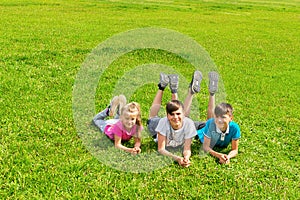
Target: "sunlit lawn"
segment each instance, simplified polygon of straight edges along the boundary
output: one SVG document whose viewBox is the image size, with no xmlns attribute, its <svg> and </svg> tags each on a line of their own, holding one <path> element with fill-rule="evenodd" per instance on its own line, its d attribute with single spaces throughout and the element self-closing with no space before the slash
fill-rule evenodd
<svg viewBox="0 0 300 200">
<path fill-rule="evenodd" d="M 299 199 L 299 127 L 300 121 L 299 106 L 300 64 L 299 21 L 300 5 L 298 1 L 237 1 L 233 2 L 221 1 L 132 1 L 89 1 L 69 0 L 60 2 L 52 0 L 48 1 L 33 0 L 27 1 L 5 0 L 0 2 L 0 70 L 1 154 L 0 197 L 4 199 L 77 199 L 81 198 L 130 199 Z M 117 169 L 93 155 L 82 142 L 80 135 L 75 128 L 72 105 L 73 85 L 82 64 L 91 51 L 99 44 L 118 33 L 144 27 L 164 28 L 176 31 L 194 39 L 207 51 L 217 67 L 226 90 L 226 99 L 235 109 L 235 121 L 239 123 L 242 131 L 239 154 L 229 165 L 219 165 L 212 156 L 199 156 L 200 143 L 194 140 L 193 147 L 192 166 L 184 170 L 172 162 L 167 166 L 146 173 L 133 173 Z M 117 60 L 106 70 L 99 83 L 95 97 L 95 112 L 107 106 L 116 83 L 124 74 L 137 66 L 148 63 L 159 63 L 171 66 L 187 78 L 191 75 L 193 70 L 190 64 L 177 56 L 165 51 L 146 49 L 128 53 Z M 142 107 L 143 122 L 145 127 L 149 108 L 156 91 L 156 83 L 145 85 L 137 90 L 130 100 L 139 102 Z M 196 97 L 199 102 L 199 114 L 195 120 L 204 120 L 207 101 L 207 89 L 204 81 L 202 92 Z M 144 137 L 142 149 L 144 153 L 155 152 L 156 145 L 150 138 Z M 136 159 L 129 155 L 124 155 L 124 159 Z M 148 76 L 160 78 L 157 73 Z M 168 95 L 164 99 L 165 103 L 170 96 Z M 156 162 L 150 158 L 150 164 Z M 94 145 L 101 145 L 100 140 Z"/>
</svg>

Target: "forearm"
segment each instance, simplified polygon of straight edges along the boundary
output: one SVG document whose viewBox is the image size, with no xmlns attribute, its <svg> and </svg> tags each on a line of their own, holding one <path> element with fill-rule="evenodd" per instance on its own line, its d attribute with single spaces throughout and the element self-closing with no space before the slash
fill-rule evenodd
<svg viewBox="0 0 300 200">
<path fill-rule="evenodd" d="M 228 157 L 229 159 L 234 157 L 237 156 L 238 152 L 238 146 L 239 140 L 238 139 L 236 140 L 232 140 L 232 147 L 230 153 L 229 151 Z"/>
<path fill-rule="evenodd" d="M 234 157 L 237 156 L 238 152 L 238 150 L 231 150 L 228 155 L 228 157 L 229 159 Z"/>
<path fill-rule="evenodd" d="M 189 160 L 189 159 L 191 156 L 191 151 L 189 150 L 184 150 L 183 153 L 183 157 L 188 160 Z"/>
<path fill-rule="evenodd" d="M 209 141 L 205 143 L 204 141 L 204 147 L 203 148 L 204 152 L 208 153 L 213 156 L 220 159 L 222 156 L 222 154 L 213 150 L 214 149 L 210 148 L 209 143 L 210 145 L 210 141 Z"/>
<path fill-rule="evenodd" d="M 174 154 L 173 154 L 165 149 L 161 149 L 157 151 L 159 152 L 159 153 L 165 156 L 171 157 L 172 159 L 178 162 L 179 159 L 181 159 L 181 157 Z"/>
<path fill-rule="evenodd" d="M 222 154 L 217 152 L 210 148 L 207 148 L 205 151 L 209 153 L 211 155 L 215 157 L 220 159 L 222 155 Z"/>
<path fill-rule="evenodd" d="M 141 143 L 141 139 L 139 138 L 135 138 L 135 142 L 134 147 L 139 147 L 140 149 Z"/>
<path fill-rule="evenodd" d="M 115 144 L 115 147 L 122 150 L 127 152 L 132 153 L 132 148 L 129 148 L 121 144 Z"/>
</svg>

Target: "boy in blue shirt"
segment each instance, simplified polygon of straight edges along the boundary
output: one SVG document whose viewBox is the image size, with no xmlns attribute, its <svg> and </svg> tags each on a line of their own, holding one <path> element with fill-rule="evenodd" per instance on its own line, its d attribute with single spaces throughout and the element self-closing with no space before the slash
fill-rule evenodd
<svg viewBox="0 0 300 200">
<path fill-rule="evenodd" d="M 233 109 L 231 105 L 227 103 L 222 103 L 218 105 L 214 108 L 214 95 L 217 89 L 218 81 L 218 74 L 209 74 L 215 77 L 210 77 L 210 81 L 209 88 L 210 94 L 208 108 L 207 119 L 206 124 L 203 128 L 198 130 L 197 132 L 199 139 L 203 145 L 204 151 L 209 153 L 213 156 L 219 159 L 220 164 L 226 164 L 230 163 L 230 159 L 234 157 L 238 154 L 238 143 L 241 136 L 240 131 L 238 124 L 233 121 Z M 213 150 L 214 147 L 225 148 L 231 143 L 231 150 L 228 154 L 224 154 Z"/>
</svg>

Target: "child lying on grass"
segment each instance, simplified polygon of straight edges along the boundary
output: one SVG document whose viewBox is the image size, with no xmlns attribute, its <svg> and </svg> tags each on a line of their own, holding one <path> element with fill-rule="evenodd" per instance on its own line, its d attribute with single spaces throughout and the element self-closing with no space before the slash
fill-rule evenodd
<svg viewBox="0 0 300 200">
<path fill-rule="evenodd" d="M 215 107 L 214 112 L 214 117 L 209 119 L 206 123 L 205 127 L 197 131 L 198 132 L 198 136 L 200 140 L 203 144 L 203 148 L 205 152 L 209 152 L 213 156 L 219 159 L 220 164 L 228 164 L 231 158 L 235 157 L 238 153 L 238 143 L 241 136 L 239 125 L 232 121 L 233 117 L 233 109 L 231 105 L 227 103 L 221 103 Z M 231 151 L 227 154 L 220 153 L 212 149 L 215 147 L 226 148 L 231 142 Z"/>
<path fill-rule="evenodd" d="M 123 150 L 132 154 L 138 154 L 142 152 L 140 148 L 141 144 L 141 135 L 142 127 L 140 107 L 139 103 L 133 102 L 126 104 L 126 98 L 123 94 L 119 96 L 115 96 L 111 101 L 110 105 L 105 109 L 97 114 L 93 119 L 93 123 L 105 134 L 113 141 L 116 148 Z M 133 137 L 134 139 L 134 148 L 128 148 L 121 143 L 124 141 L 129 141 Z M 114 119 L 105 119 L 110 116 L 110 117 L 114 116 Z M 114 115 L 116 110 L 116 115 Z"/>
<path fill-rule="evenodd" d="M 150 111 L 149 118 L 147 123 L 149 132 L 153 137 L 158 144 L 158 152 L 163 155 L 170 157 L 175 161 L 182 167 L 189 167 L 191 163 L 190 161 L 191 153 L 191 145 L 193 137 L 197 135 L 195 124 L 190 118 L 188 118 L 193 97 L 194 94 L 200 92 L 200 84 L 202 79 L 202 75 L 200 71 L 195 71 L 190 86 L 188 90 L 188 94 L 185 100 L 184 104 L 178 100 L 178 96 L 177 92 L 178 88 L 178 75 L 174 74 L 169 75 L 162 73 L 160 75 L 160 81 L 158 85 L 158 90 L 151 106 Z M 169 84 L 172 95 L 172 100 L 167 103 L 166 108 L 166 117 L 161 118 L 158 115 L 161 105 L 164 90 Z M 177 155 L 172 152 L 179 147 L 182 152 L 182 156 Z"/>
<path fill-rule="evenodd" d="M 227 103 L 221 103 L 215 107 L 215 94 L 218 88 L 218 81 L 219 77 L 216 72 L 210 72 L 209 75 L 210 84 L 209 82 L 209 90 L 210 94 L 209 99 L 207 114 L 207 119 L 205 127 L 202 128 L 197 131 L 198 136 L 200 140 L 203 145 L 203 150 L 209 153 L 220 160 L 218 161 L 222 164 L 228 164 L 231 158 L 235 157 L 238 153 L 238 143 L 241 136 L 239 125 L 232 121 L 233 117 L 233 109 L 231 105 Z M 227 154 L 220 153 L 214 150 L 214 147 L 222 148 L 226 148 L 231 142 L 231 151 Z"/>
</svg>

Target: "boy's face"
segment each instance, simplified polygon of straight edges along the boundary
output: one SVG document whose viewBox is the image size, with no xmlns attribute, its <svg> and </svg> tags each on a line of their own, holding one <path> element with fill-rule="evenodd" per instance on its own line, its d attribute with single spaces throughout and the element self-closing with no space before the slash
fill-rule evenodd
<svg viewBox="0 0 300 200">
<path fill-rule="evenodd" d="M 218 128 L 223 132 L 225 132 L 226 131 L 230 121 L 232 120 L 232 117 L 227 114 L 225 114 L 221 116 L 216 116 L 215 119 L 215 123 Z"/>
<path fill-rule="evenodd" d="M 126 130 L 130 131 L 132 127 L 136 124 L 137 116 L 134 115 L 130 115 L 129 113 L 125 113 L 121 116 L 120 120 L 121 120 L 123 125 Z"/>
<path fill-rule="evenodd" d="M 183 110 L 182 108 L 177 109 L 179 110 L 173 111 L 170 115 L 168 112 L 167 117 L 171 125 L 174 130 L 178 130 L 178 129 L 182 128 L 184 115 Z"/>
</svg>

